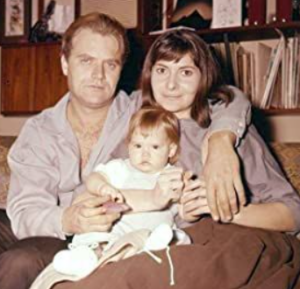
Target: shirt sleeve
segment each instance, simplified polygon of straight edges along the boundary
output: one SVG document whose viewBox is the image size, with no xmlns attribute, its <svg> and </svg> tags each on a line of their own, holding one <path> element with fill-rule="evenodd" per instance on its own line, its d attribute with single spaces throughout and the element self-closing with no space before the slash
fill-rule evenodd
<svg viewBox="0 0 300 289">
<path fill-rule="evenodd" d="M 241 156 L 243 173 L 244 173 L 246 190 L 251 203 L 270 203 L 279 202 L 285 204 L 290 210 L 295 221 L 296 227 L 295 233 L 300 232 L 300 198 L 298 194 L 286 178 L 279 165 L 252 124 L 249 129 L 238 150 L 239 155 Z"/>
<path fill-rule="evenodd" d="M 211 117 L 212 121 L 208 131 L 208 137 L 212 134 L 219 131 L 225 131 L 227 130 L 233 132 L 236 136 L 236 146 L 239 146 L 240 141 L 244 134 L 248 125 L 249 125 L 251 118 L 251 104 L 243 92 L 236 87 L 230 86 L 230 89 L 234 92 L 234 97 L 232 101 L 227 105 L 227 107 L 225 103 L 218 103 L 214 105 L 210 105 L 211 113 Z"/>
<path fill-rule="evenodd" d="M 61 239 L 65 239 L 65 235 L 62 230 L 62 218 L 63 208 L 59 206 L 58 195 L 58 186 L 60 178 L 57 168 L 55 168 L 52 156 L 54 155 L 53 148 L 44 142 L 41 136 L 31 124 L 26 123 L 21 133 L 9 152 L 8 161 L 11 172 L 11 177 L 9 191 L 8 195 L 7 212 L 10 218 L 13 231 L 19 239 L 35 236 L 53 236 Z"/>
</svg>

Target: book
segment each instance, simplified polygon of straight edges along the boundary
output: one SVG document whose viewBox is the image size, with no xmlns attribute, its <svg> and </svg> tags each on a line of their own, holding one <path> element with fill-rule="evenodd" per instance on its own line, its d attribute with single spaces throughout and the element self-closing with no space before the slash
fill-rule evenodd
<svg viewBox="0 0 300 289">
<path fill-rule="evenodd" d="M 266 23 L 266 15 L 267 5 L 266 0 L 248 0 L 248 17 L 249 25 L 261 25 Z"/>
<path fill-rule="evenodd" d="M 270 98 L 272 97 L 272 90 L 274 86 L 279 68 L 280 65 L 282 61 L 284 47 L 285 45 L 285 39 L 283 35 L 281 35 L 278 44 L 275 49 L 273 55 L 271 55 L 270 62 L 270 68 L 267 74 L 266 84 L 263 96 L 260 103 L 260 108 L 266 108 L 268 103 L 270 102 Z M 281 33 L 280 30 L 279 33 Z"/>
<path fill-rule="evenodd" d="M 281 22 L 288 22 L 292 20 L 292 15 L 293 11 L 292 6 L 292 1 L 294 0 L 276 0 L 276 21 Z"/>
</svg>

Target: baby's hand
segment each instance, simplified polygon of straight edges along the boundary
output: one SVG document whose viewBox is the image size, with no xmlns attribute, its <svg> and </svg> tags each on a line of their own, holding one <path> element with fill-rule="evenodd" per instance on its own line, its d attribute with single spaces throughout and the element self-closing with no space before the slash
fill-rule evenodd
<svg viewBox="0 0 300 289">
<path fill-rule="evenodd" d="M 124 198 L 120 191 L 111 185 L 109 184 L 102 184 L 98 189 L 98 193 L 103 196 L 110 196 L 112 201 L 119 203 L 123 203 L 124 202 Z"/>
<path fill-rule="evenodd" d="M 156 201 L 156 203 L 160 205 L 160 208 L 164 208 L 166 206 L 171 202 L 177 202 L 180 198 L 182 194 L 182 190 L 184 185 L 183 180 L 183 170 L 180 168 L 166 168 L 168 169 L 163 170 L 159 177 L 156 185 L 154 189 L 154 197 Z"/>
</svg>

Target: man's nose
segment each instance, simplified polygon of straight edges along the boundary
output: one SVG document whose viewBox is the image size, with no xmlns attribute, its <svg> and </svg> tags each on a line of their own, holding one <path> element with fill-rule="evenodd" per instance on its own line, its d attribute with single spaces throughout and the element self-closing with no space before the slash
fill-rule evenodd
<svg viewBox="0 0 300 289">
<path fill-rule="evenodd" d="M 105 78 L 105 74 L 104 65 L 102 64 L 95 64 L 93 68 L 92 75 L 93 78 L 95 79 L 99 79 L 101 80 Z"/>
</svg>

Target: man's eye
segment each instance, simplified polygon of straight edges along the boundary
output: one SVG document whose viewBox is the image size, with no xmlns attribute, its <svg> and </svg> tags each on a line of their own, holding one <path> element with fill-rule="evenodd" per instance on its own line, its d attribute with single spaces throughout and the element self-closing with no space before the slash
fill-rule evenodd
<svg viewBox="0 0 300 289">
<path fill-rule="evenodd" d="M 89 58 L 81 58 L 80 61 L 81 63 L 86 64 L 90 64 L 91 63 L 91 59 Z"/>
<path fill-rule="evenodd" d="M 108 66 L 110 70 L 115 70 L 117 66 L 118 65 L 114 62 L 108 62 Z"/>
</svg>

